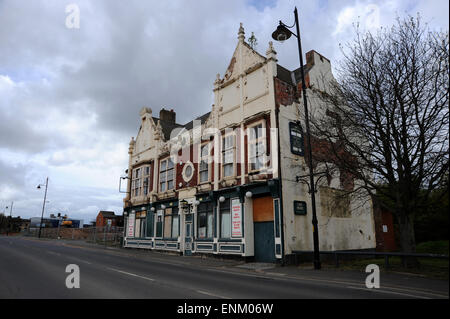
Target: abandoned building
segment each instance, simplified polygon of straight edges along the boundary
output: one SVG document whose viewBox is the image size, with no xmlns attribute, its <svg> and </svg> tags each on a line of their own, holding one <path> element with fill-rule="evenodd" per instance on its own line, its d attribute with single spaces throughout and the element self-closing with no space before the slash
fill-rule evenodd
<svg viewBox="0 0 450 319">
<path fill-rule="evenodd" d="M 125 247 L 174 251 L 187 255 L 196 253 L 234 255 L 265 262 L 274 262 L 288 259 L 296 251 L 313 251 L 310 195 L 306 184 L 298 182 L 297 177 L 308 173 L 304 155 L 301 100 L 295 98 L 296 86 L 300 87 L 300 69 L 291 71 L 278 64 L 277 54 L 270 42 L 265 55 L 258 54 L 246 41 L 242 24 L 238 33 L 238 42 L 228 68 L 223 76 L 218 75 L 213 85 L 214 103 L 210 111 L 185 124 L 176 123 L 176 111 L 161 109 L 157 118 L 151 108 L 143 107 L 140 113 L 141 125 L 137 135 L 129 144 L 129 166 L 127 172 L 127 188 L 124 203 Z M 361 203 L 351 199 L 334 204 L 332 198 L 343 186 L 342 176 L 337 175 L 319 182 L 316 198 L 320 249 L 325 251 L 363 249 L 372 249 L 376 247 L 375 230 L 372 204 L 370 200 Z M 315 84 L 324 76 L 332 77 L 330 61 L 315 51 L 306 53 L 305 80 L 308 86 Z M 312 100 L 311 109 L 322 107 Z"/>
</svg>

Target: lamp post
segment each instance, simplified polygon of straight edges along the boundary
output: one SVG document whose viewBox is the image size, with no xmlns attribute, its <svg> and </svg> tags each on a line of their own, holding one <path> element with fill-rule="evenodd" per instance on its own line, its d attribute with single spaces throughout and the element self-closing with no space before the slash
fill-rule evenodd
<svg viewBox="0 0 450 319">
<path fill-rule="evenodd" d="M 13 202 L 11 202 L 10 211 L 10 218 L 12 218 L 12 214 Z M 8 209 L 8 206 L 6 206 L 6 209 Z"/>
<path fill-rule="evenodd" d="M 41 237 L 41 232 L 43 220 L 44 211 L 45 207 L 46 198 L 48 185 L 48 176 L 46 179 L 46 183 L 44 184 L 39 184 L 37 187 L 37 189 L 40 189 L 42 185 L 43 187 L 45 184 L 45 191 L 43 204 L 41 218 L 39 229 L 38 239 L 39 238 Z"/>
<path fill-rule="evenodd" d="M 310 187 L 312 210 L 313 239 L 314 247 L 314 269 L 321 269 L 319 247 L 318 222 L 316 212 L 315 193 L 314 176 L 313 171 L 312 156 L 310 132 L 308 107 L 307 104 L 307 95 L 304 74 L 303 60 L 298 15 L 296 6 L 294 11 L 295 23 L 293 26 L 287 26 L 281 20 L 276 30 L 272 33 L 272 37 L 274 40 L 282 42 L 288 39 L 293 35 L 297 38 L 301 73 L 302 87 L 302 94 L 304 102 L 305 121 L 306 129 L 306 139 L 308 150 L 308 160 L 310 183 Z M 295 24 L 297 35 L 288 29 L 293 28 Z"/>
</svg>

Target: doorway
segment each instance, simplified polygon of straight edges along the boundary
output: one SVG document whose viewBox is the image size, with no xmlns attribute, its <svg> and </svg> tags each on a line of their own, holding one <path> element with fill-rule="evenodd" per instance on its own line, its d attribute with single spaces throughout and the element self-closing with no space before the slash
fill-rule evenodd
<svg viewBox="0 0 450 319">
<path fill-rule="evenodd" d="M 184 255 L 187 256 L 191 256 L 192 254 L 193 236 L 192 232 L 193 232 L 192 226 L 192 222 L 193 218 L 192 219 L 192 214 L 187 214 L 189 215 L 186 215 L 185 229 L 184 248 Z"/>
<path fill-rule="evenodd" d="M 274 227 L 274 223 L 273 200 L 271 196 L 253 198 L 253 211 L 254 233 L 254 256 L 256 262 L 275 262 L 275 250 Z"/>
</svg>

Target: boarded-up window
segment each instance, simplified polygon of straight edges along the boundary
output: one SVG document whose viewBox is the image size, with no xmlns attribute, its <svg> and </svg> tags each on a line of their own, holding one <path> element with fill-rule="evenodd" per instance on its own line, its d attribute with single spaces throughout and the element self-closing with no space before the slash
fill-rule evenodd
<svg viewBox="0 0 450 319">
<path fill-rule="evenodd" d="M 328 187 L 320 187 L 320 196 L 321 214 L 322 216 L 347 218 L 351 217 L 350 204 L 350 198 L 348 194 L 344 191 Z"/>
<path fill-rule="evenodd" d="M 164 237 L 167 238 L 171 238 L 172 222 L 172 210 L 171 208 L 167 208 L 165 211 L 164 226 Z"/>
<path fill-rule="evenodd" d="M 197 229 L 198 238 L 213 238 L 213 202 L 205 202 L 200 204 L 197 208 L 197 223 L 198 231 Z"/>
<path fill-rule="evenodd" d="M 273 205 L 273 199 L 271 196 L 255 198 L 253 198 L 253 218 L 254 222 L 263 222 L 272 221 L 274 220 Z"/>
<path fill-rule="evenodd" d="M 230 203 L 230 199 L 225 199 L 225 201 L 219 204 L 220 206 L 220 231 L 221 229 L 220 236 L 222 238 L 231 238 L 231 222 Z"/>
</svg>

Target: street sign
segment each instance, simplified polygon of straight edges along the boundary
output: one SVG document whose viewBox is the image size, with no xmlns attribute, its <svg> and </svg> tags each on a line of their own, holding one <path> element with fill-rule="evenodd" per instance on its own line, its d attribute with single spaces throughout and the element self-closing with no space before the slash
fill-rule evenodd
<svg viewBox="0 0 450 319">
<path fill-rule="evenodd" d="M 302 201 L 294 201 L 294 214 L 297 215 L 306 215 L 307 213 L 307 207 L 306 202 Z"/>
</svg>

